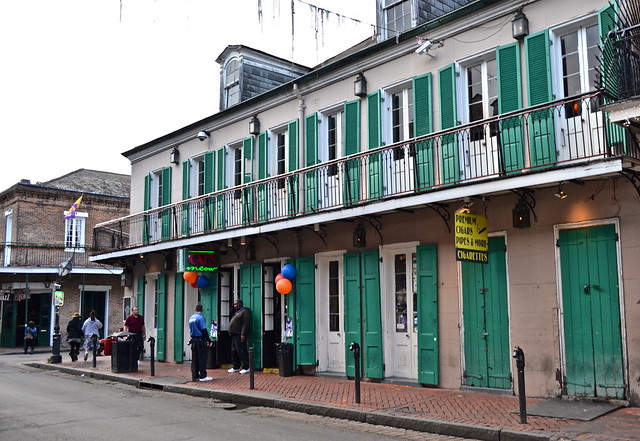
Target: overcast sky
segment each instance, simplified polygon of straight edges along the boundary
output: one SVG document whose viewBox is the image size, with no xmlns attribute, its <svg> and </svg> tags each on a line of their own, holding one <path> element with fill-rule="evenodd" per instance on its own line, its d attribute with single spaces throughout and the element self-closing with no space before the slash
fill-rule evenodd
<svg viewBox="0 0 640 441">
<path fill-rule="evenodd" d="M 373 34 L 372 25 L 375 21 L 375 0 L 294 0 L 295 28 L 292 49 L 291 0 L 0 0 L 0 148 L 0 192 L 26 178 L 33 183 L 46 181 L 82 168 L 130 174 L 130 165 L 121 153 L 218 112 L 219 66 L 215 60 L 227 45 L 243 44 L 307 66 L 313 66 Z M 331 12 L 314 15 L 310 3 Z"/>
</svg>

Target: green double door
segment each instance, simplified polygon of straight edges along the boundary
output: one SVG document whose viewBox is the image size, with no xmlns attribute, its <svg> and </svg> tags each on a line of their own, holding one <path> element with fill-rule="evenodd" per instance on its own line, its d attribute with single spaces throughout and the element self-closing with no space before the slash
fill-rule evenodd
<svg viewBox="0 0 640 441">
<path fill-rule="evenodd" d="M 560 256 L 563 322 L 564 326 L 565 365 L 564 383 L 567 395 L 623 399 L 625 388 L 624 380 L 620 304 L 618 284 L 618 259 L 616 243 L 618 237 L 613 224 L 581 228 L 560 230 L 558 244 Z"/>
<path fill-rule="evenodd" d="M 464 353 L 465 357 L 464 384 L 468 386 L 504 389 L 511 388 L 509 333 L 506 266 L 506 252 L 505 237 L 489 237 L 489 255 L 487 264 L 462 262 L 463 307 L 464 327 Z"/>
</svg>

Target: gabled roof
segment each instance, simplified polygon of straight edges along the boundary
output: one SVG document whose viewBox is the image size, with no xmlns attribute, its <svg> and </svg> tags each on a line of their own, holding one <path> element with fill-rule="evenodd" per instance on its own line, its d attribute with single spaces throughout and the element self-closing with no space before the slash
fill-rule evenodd
<svg viewBox="0 0 640 441">
<path fill-rule="evenodd" d="M 89 193 L 130 198 L 130 176 L 128 175 L 86 169 L 82 168 L 59 177 L 45 182 L 39 182 L 35 185 L 46 187 Z"/>
</svg>

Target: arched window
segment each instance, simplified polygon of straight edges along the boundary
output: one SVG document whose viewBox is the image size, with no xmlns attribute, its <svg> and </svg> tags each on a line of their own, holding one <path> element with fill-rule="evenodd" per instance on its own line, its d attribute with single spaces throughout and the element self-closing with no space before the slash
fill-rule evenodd
<svg viewBox="0 0 640 441">
<path fill-rule="evenodd" d="M 225 72 L 225 97 L 226 107 L 231 106 L 240 102 L 240 94 L 239 71 L 239 61 L 234 59 L 229 62 L 226 67 Z"/>
</svg>

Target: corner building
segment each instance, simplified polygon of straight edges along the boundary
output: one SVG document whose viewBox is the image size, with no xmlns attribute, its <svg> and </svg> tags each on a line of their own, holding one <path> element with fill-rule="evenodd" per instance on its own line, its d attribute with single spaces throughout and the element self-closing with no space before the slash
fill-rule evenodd
<svg viewBox="0 0 640 441">
<path fill-rule="evenodd" d="M 640 341 L 637 263 L 640 257 L 638 115 L 638 69 L 634 56 L 637 1 L 568 0 L 498 1 L 377 1 L 380 35 L 315 68 L 296 67 L 296 77 L 243 100 L 245 53 L 251 53 L 253 76 L 257 59 L 265 57 L 264 76 L 288 64 L 244 46 L 231 46 L 219 57 L 223 111 L 123 153 L 132 163 L 131 215 L 95 226 L 96 262 L 123 262 L 134 277 L 127 294 L 135 298 L 156 338 L 159 361 L 189 361 L 187 318 L 198 300 L 205 306 L 204 316 L 217 325 L 217 362 L 230 362 L 229 320 L 233 299 L 240 297 L 253 312 L 252 345 L 257 370 L 277 366 L 276 343 L 293 343 L 293 368 L 298 374 L 354 376 L 353 341 L 361 346 L 363 377 L 373 381 L 406 381 L 435 387 L 516 393 L 514 347 L 522 348 L 526 357 L 527 392 L 532 398 L 561 396 L 640 401 Z M 215 264 L 199 270 L 205 278 L 191 284 L 183 279 L 190 255 L 204 251 L 215 256 Z M 290 294 L 278 294 L 274 280 L 287 262 L 297 269 Z M 475 219 L 469 233 L 470 250 L 456 230 L 456 219 Z"/>
</svg>

